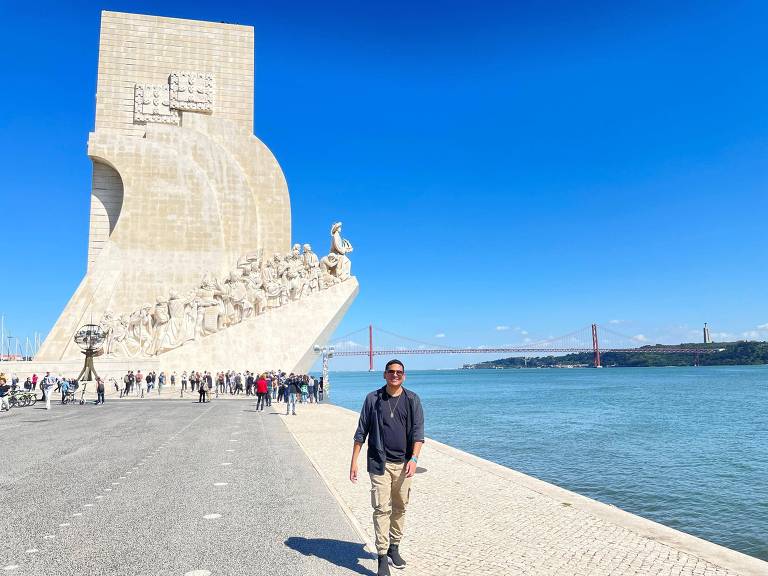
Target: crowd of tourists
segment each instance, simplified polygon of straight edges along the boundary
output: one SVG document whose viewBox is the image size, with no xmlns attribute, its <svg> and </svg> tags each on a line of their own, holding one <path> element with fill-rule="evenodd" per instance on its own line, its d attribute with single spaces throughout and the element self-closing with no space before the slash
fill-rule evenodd
<svg viewBox="0 0 768 576">
<path fill-rule="evenodd" d="M 60 377 L 47 371 L 45 376 L 39 379 L 36 373 L 29 377 L 20 385 L 20 380 L 16 374 L 12 374 L 8 383 L 9 378 L 5 374 L 0 372 L 0 410 L 10 410 L 8 399 L 9 395 L 22 391 L 36 394 L 38 387 L 42 393 L 41 400 L 46 402 L 46 409 L 50 410 L 51 397 L 56 393 L 61 393 L 61 403 L 65 403 L 68 395 L 74 400 L 73 394 L 81 386 L 77 379 Z M 101 379 L 97 379 L 96 391 L 97 399 L 96 404 L 104 404 L 105 385 Z"/>
<path fill-rule="evenodd" d="M 254 396 L 257 401 L 256 408 L 260 411 L 274 403 L 285 403 L 287 414 L 296 414 L 296 404 L 320 403 L 323 399 L 324 389 L 322 377 L 318 379 L 306 374 L 287 374 L 281 371 L 269 371 L 258 374 L 250 371 L 243 372 L 231 370 L 214 373 L 194 370 L 168 373 L 151 371 L 145 374 L 140 370 L 130 370 L 119 380 L 113 377 L 109 378 L 109 385 L 114 387 L 120 398 L 132 396 L 142 398 L 147 397 L 155 391 L 159 396 L 167 386 L 173 394 L 177 390 L 182 398 L 185 394 L 196 394 L 199 402 L 203 403 L 222 396 Z M 28 392 L 36 392 L 39 387 L 48 408 L 53 393 L 60 393 L 62 404 L 68 392 L 78 389 L 79 384 L 75 379 L 59 377 L 48 373 L 41 378 L 34 374 L 21 383 L 15 374 L 8 378 L 4 374 L 0 374 L 0 409 L 7 409 L 7 395 L 22 389 Z M 99 379 L 97 383 L 97 404 L 104 403 L 105 383 Z"/>
<path fill-rule="evenodd" d="M 173 391 L 178 390 L 182 398 L 185 393 L 198 394 L 198 402 L 207 402 L 213 397 L 217 398 L 221 395 L 238 396 L 255 396 L 257 400 L 257 409 L 261 410 L 275 402 L 285 402 L 286 412 L 295 414 L 296 403 L 317 403 L 323 400 L 324 387 L 322 378 L 317 379 L 307 374 L 287 374 L 281 371 L 271 371 L 258 374 L 250 371 L 241 372 L 232 370 L 217 372 L 190 370 L 179 374 L 175 371 L 170 373 L 150 371 L 144 375 L 141 370 L 134 371 L 130 370 L 123 377 L 121 382 L 110 379 L 120 397 L 135 396 L 142 398 L 156 390 L 158 395 L 169 385 Z"/>
</svg>

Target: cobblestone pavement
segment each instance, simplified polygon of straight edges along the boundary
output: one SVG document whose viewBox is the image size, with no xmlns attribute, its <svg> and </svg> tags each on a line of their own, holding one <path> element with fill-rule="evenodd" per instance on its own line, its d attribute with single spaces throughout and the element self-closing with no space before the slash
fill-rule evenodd
<svg viewBox="0 0 768 576">
<path fill-rule="evenodd" d="M 414 482 L 401 550 L 408 564 L 408 575 L 550 575 L 554 576 L 665 575 L 673 576 L 768 575 L 768 564 L 608 506 L 428 439 L 420 456 L 419 469 Z M 373 532 L 370 487 L 365 468 L 364 449 L 360 459 L 361 479 L 354 485 L 347 478 L 357 413 L 330 405 L 301 406 L 297 417 L 282 417 L 355 525 L 372 551 Z"/>
</svg>

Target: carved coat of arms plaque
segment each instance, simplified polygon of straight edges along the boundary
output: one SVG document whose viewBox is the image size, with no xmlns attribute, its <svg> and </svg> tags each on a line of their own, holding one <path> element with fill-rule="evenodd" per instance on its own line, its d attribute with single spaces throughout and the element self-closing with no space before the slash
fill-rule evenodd
<svg viewBox="0 0 768 576">
<path fill-rule="evenodd" d="M 141 122 L 151 122 L 173 124 L 179 124 L 179 120 L 180 116 L 177 110 L 172 109 L 170 105 L 169 90 L 169 85 L 157 85 L 135 84 L 134 107 L 134 120 Z"/>
<path fill-rule="evenodd" d="M 174 72 L 169 76 L 170 96 L 170 104 L 171 108 L 184 111 L 205 112 L 212 112 L 215 86 L 213 74 L 205 73 L 183 72 Z"/>
</svg>

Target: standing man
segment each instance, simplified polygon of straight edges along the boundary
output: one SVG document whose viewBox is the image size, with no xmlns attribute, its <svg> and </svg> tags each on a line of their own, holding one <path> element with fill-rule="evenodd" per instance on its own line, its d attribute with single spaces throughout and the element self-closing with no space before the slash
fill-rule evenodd
<svg viewBox="0 0 768 576">
<path fill-rule="evenodd" d="M 102 379 L 97 377 L 97 398 L 96 405 L 102 404 L 103 405 L 104 403 L 105 387 L 104 383 Z"/>
<path fill-rule="evenodd" d="M 43 391 L 46 403 L 46 410 L 50 410 L 50 401 L 52 392 L 58 381 L 56 377 L 50 374 L 50 372 L 46 372 L 46 375 L 43 379 L 41 383 L 41 387 Z"/>
<path fill-rule="evenodd" d="M 204 384 L 206 388 L 208 399 L 210 401 L 210 395 L 213 388 L 213 379 L 209 371 L 206 371 L 204 377 Z M 216 390 L 216 397 L 218 397 L 218 390 Z"/>
<path fill-rule="evenodd" d="M 401 570 L 406 564 L 399 553 L 399 544 L 403 536 L 405 514 L 410 494 L 411 485 L 424 439 L 424 417 L 420 399 L 417 394 L 402 387 L 406 378 L 404 366 L 401 361 L 393 359 L 387 363 L 384 372 L 385 386 L 368 394 L 363 405 L 354 439 L 354 444 L 350 469 L 350 479 L 354 484 L 358 478 L 358 457 L 362 446 L 368 437 L 367 468 L 372 486 L 373 519 L 378 560 L 377 576 L 389 576 L 389 563 Z"/>
<path fill-rule="evenodd" d="M 66 396 L 70 388 L 70 385 L 69 380 L 65 379 L 60 380 L 61 403 L 64 404 L 65 402 Z"/>
<path fill-rule="evenodd" d="M 202 382 L 198 385 L 198 389 L 199 397 L 198 403 L 205 403 L 206 401 L 206 392 L 207 394 L 206 386 Z"/>
<path fill-rule="evenodd" d="M 10 389 L 10 385 L 6 384 L 6 380 L 4 374 L 0 374 L 0 411 L 4 410 L 9 411 L 10 407 L 8 396 Z"/>
<path fill-rule="evenodd" d="M 142 398 L 144 397 L 144 393 L 146 388 L 146 381 L 140 370 L 138 370 L 135 375 L 135 382 L 139 389 Z"/>
<path fill-rule="evenodd" d="M 300 392 L 300 388 L 296 377 L 292 372 L 287 381 L 287 385 L 284 393 L 286 402 L 286 415 L 292 412 L 293 415 L 296 415 L 296 397 Z"/>
</svg>

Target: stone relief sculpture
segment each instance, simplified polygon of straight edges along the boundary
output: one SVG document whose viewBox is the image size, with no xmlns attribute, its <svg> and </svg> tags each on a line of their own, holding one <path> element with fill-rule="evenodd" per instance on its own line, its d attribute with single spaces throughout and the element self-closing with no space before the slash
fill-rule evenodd
<svg viewBox="0 0 768 576">
<path fill-rule="evenodd" d="M 150 122 L 180 125 L 180 111 L 204 113 L 211 113 L 213 109 L 215 88 L 215 80 L 212 74 L 208 73 L 184 72 L 172 72 L 168 78 L 168 83 L 163 85 L 139 84 L 134 84 L 134 122 Z"/>
<path fill-rule="evenodd" d="M 214 77 L 208 73 L 182 72 L 172 72 L 169 78 L 170 98 L 170 107 L 177 110 L 197 112 L 212 112 L 215 87 Z"/>
<path fill-rule="evenodd" d="M 320 261 L 323 287 L 345 280 L 351 276 L 351 262 L 347 254 L 352 252 L 353 248 L 350 242 L 341 236 L 342 222 L 336 222 L 331 228 L 331 242 L 330 253 Z"/>
<path fill-rule="evenodd" d="M 347 255 L 353 250 L 351 243 L 341 236 L 341 222 L 331 226 L 331 252 L 322 258 L 313 252 L 310 244 L 294 244 L 290 253 L 286 255 L 275 254 L 270 258 L 264 259 L 261 252 L 250 253 L 239 259 L 235 268 L 221 281 L 211 273 L 204 274 L 198 286 L 181 295 L 175 290 L 170 290 L 167 297 L 158 297 L 154 306 L 146 304 L 131 313 L 115 316 L 112 311 L 106 311 L 100 323 L 106 334 L 104 349 L 106 355 L 118 358 L 132 358 L 156 356 L 230 327 L 269 311 L 302 299 L 326 289 L 351 277 L 351 263 Z"/>
<path fill-rule="evenodd" d="M 169 85 L 162 85 L 136 84 L 134 90 L 134 121 L 143 122 L 153 122 L 179 125 L 180 113 L 170 107 Z"/>
</svg>

